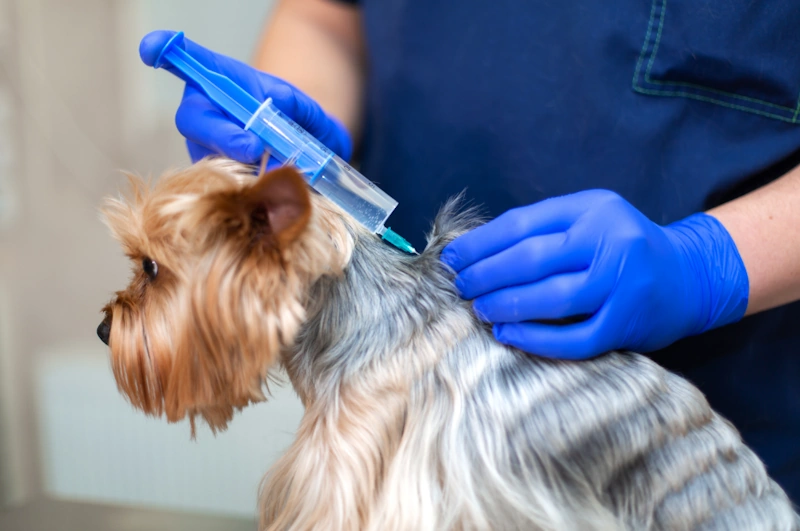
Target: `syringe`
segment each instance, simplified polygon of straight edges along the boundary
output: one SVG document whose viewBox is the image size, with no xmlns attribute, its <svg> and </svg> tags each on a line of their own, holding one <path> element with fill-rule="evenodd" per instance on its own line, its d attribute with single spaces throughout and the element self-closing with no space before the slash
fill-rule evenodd
<svg viewBox="0 0 800 531">
<path fill-rule="evenodd" d="M 274 106 L 270 97 L 262 103 L 225 76 L 207 69 L 182 48 L 184 33 L 179 31 L 163 47 L 154 65 L 157 69 L 167 62 L 197 85 L 216 105 L 241 122 L 245 129 L 253 132 L 271 148 L 270 155 L 281 163 L 295 165 L 311 187 L 346 211 L 365 227 L 396 247 L 406 252 L 416 254 L 410 243 L 385 225 L 386 220 L 396 207 L 398 203 Z"/>
</svg>

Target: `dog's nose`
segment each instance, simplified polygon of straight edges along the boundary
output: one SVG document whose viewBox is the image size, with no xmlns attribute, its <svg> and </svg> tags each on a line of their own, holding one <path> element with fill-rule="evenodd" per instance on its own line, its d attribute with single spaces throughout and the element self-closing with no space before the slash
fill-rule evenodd
<svg viewBox="0 0 800 531">
<path fill-rule="evenodd" d="M 101 339 L 107 346 L 109 342 L 110 330 L 110 323 L 104 320 L 97 328 L 97 336 Z"/>
</svg>

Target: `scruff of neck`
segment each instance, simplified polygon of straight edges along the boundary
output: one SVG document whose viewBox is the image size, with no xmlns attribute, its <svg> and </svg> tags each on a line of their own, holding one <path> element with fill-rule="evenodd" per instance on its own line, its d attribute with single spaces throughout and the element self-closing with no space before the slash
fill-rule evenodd
<svg viewBox="0 0 800 531">
<path fill-rule="evenodd" d="M 310 288 L 306 308 L 306 319 L 297 336 L 293 348 L 283 354 L 283 363 L 297 392 L 306 405 L 324 395 L 331 400 L 345 387 L 363 381 L 365 373 L 380 368 L 380 374 L 397 363 L 396 353 L 415 343 L 416 351 L 425 351 L 426 332 L 436 328 L 435 323 L 447 318 L 449 312 L 468 313 L 468 305 L 458 297 L 452 281 L 453 276 L 439 260 L 440 251 L 455 238 L 481 222 L 475 211 L 467 209 L 459 212 L 459 198 L 454 199 L 443 208 L 428 238 L 428 243 L 421 255 L 409 255 L 385 243 L 322 197 L 316 196 L 314 202 L 317 223 L 328 233 L 340 259 L 346 264 L 339 274 L 338 267 L 323 275 Z M 416 363 L 428 364 L 421 359 L 403 359 L 402 371 L 409 376 L 419 373 L 408 369 Z"/>
</svg>

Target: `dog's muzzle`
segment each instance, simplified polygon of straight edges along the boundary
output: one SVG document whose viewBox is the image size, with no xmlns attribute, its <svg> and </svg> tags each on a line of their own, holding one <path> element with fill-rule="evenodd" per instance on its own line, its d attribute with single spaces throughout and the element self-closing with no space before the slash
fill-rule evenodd
<svg viewBox="0 0 800 531">
<path fill-rule="evenodd" d="M 107 345 L 109 344 L 109 340 L 111 324 L 110 319 L 106 318 L 98 325 L 97 330 L 97 334 L 100 339 Z"/>
</svg>

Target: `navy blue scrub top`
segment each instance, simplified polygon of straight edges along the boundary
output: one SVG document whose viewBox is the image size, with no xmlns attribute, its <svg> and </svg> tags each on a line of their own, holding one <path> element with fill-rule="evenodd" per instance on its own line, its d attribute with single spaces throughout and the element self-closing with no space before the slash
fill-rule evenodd
<svg viewBox="0 0 800 531">
<path fill-rule="evenodd" d="M 555 1 L 483 0 L 361 0 L 369 61 L 366 101 L 367 121 L 360 159 L 362 172 L 400 202 L 388 224 L 419 248 L 441 203 L 466 187 L 467 197 L 495 216 L 510 208 L 590 188 L 605 188 L 618 192 L 655 222 L 666 224 L 730 199 L 772 180 L 800 162 L 800 8 L 795 0 L 752 1 L 748 0 L 582 0 Z M 715 409 L 732 421 L 766 464 L 768 471 L 800 504 L 800 305 L 793 304 L 675 344 L 651 355 L 662 365 L 689 378 L 702 389 Z"/>
</svg>

